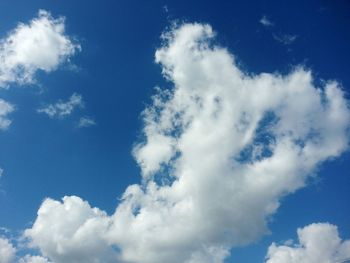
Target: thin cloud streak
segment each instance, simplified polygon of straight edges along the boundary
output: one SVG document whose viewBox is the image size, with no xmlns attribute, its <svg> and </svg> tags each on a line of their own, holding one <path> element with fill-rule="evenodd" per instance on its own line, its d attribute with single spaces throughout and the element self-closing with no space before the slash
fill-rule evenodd
<svg viewBox="0 0 350 263">
<path fill-rule="evenodd" d="M 64 101 L 60 100 L 54 104 L 50 104 L 44 107 L 37 109 L 38 114 L 39 113 L 43 113 L 47 115 L 51 118 L 64 118 L 72 114 L 75 109 L 78 108 L 82 108 L 84 107 L 84 103 L 81 95 L 76 93 L 73 93 L 67 101 Z"/>
</svg>

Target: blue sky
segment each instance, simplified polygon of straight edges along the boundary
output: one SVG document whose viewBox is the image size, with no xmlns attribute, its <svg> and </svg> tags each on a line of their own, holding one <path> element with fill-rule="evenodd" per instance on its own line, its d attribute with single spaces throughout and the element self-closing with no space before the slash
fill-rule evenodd
<svg viewBox="0 0 350 263">
<path fill-rule="evenodd" d="M 165 90 L 184 85 L 174 72 L 164 74 L 164 70 L 179 66 L 189 67 L 184 72 L 189 75 L 184 83 L 194 83 L 198 75 L 191 76 L 193 67 L 181 64 L 184 59 L 171 56 L 169 47 L 176 46 L 184 25 L 199 25 L 208 50 L 213 46 L 221 47 L 234 56 L 235 68 L 258 83 L 262 72 L 270 73 L 276 83 L 279 75 L 285 83 L 294 71 L 298 79 L 311 72 L 313 79 L 304 89 L 325 88 L 331 79 L 345 92 L 340 98 L 348 104 L 350 82 L 349 69 L 350 47 L 349 17 L 350 5 L 348 1 L 227 1 L 99 1 L 34 1 L 3 0 L 0 4 L 0 39 L 6 39 L 20 23 L 29 24 L 42 9 L 50 13 L 49 20 L 65 16 L 63 36 L 68 39 L 73 50 L 62 55 L 62 60 L 46 72 L 38 67 L 33 74 L 35 82 L 5 81 L 0 90 L 0 98 L 15 107 L 7 116 L 12 122 L 6 130 L 0 131 L 0 167 L 4 170 L 0 180 L 0 226 L 7 230 L 0 233 L 2 237 L 11 240 L 15 248 L 24 229 L 34 229 L 38 210 L 45 198 L 60 200 L 64 196 L 77 196 L 114 218 L 116 209 L 127 202 L 120 199 L 128 186 L 150 180 L 148 176 L 168 176 L 172 169 L 180 169 L 185 161 L 176 163 L 177 157 L 167 158 L 167 143 L 185 156 L 186 143 L 175 145 L 157 134 L 162 129 L 162 134 L 168 132 L 161 124 L 145 124 L 145 119 L 168 115 L 155 107 L 155 113 L 141 114 L 148 105 L 153 105 L 152 96 L 157 93 L 155 86 Z M 249 238 L 247 233 L 232 239 L 224 236 L 198 238 L 199 246 L 225 247 L 223 254 L 232 253 L 214 261 L 205 250 L 178 246 L 172 249 L 187 258 L 187 250 L 207 258 L 208 262 L 264 262 L 267 251 L 272 242 L 280 243 L 292 239 L 298 244 L 297 229 L 316 223 L 329 223 L 320 226 L 336 225 L 342 240 L 350 239 L 349 211 L 350 189 L 348 140 L 349 124 L 334 125 L 316 109 L 305 106 L 315 124 L 305 117 L 307 127 L 332 140 L 319 146 L 319 151 L 327 153 L 314 164 L 309 164 L 304 157 L 296 162 L 305 173 L 294 167 L 291 173 L 300 175 L 305 186 L 293 181 L 296 185 L 282 190 L 268 202 L 279 200 L 281 206 L 272 212 L 256 216 L 268 222 L 268 231 L 260 229 Z M 41 234 L 34 231 L 27 235 L 34 249 L 27 253 L 40 255 L 54 262 L 86 262 L 75 259 L 67 252 L 66 258 L 59 258 L 51 247 L 46 247 L 40 243 Z M 127 257 L 127 250 L 135 251 L 121 240 L 120 231 L 114 230 L 118 238 L 108 237 L 107 247 L 116 248 L 126 255 L 100 257 L 101 262 L 141 262 Z M 82 97 L 65 115 L 60 116 L 60 107 L 66 107 L 73 93 Z M 335 155 L 330 149 L 335 141 L 343 135 L 343 143 Z M 213 40 L 207 40 L 204 24 L 208 24 L 216 34 Z M 214 219 L 199 212 L 199 226 Z M 298 133 L 297 123 L 287 119 L 285 126 Z M 302 93 L 289 103 L 297 105 L 302 98 L 308 98 L 309 93 Z M 202 202 L 215 206 L 216 192 L 205 192 L 213 196 L 209 199 Z M 16 262 L 28 251 L 17 246 Z M 350 109 L 346 106 L 343 111 L 333 113 L 343 119 Z M 173 32 L 173 36 L 166 40 L 161 39 L 162 32 Z M 49 107 L 56 112 L 51 115 L 37 110 Z M 79 125 L 81 117 L 91 121 L 85 127 Z M 235 198 L 232 202 L 232 214 L 239 207 Z M 0 65 L 0 84 L 6 68 Z M 221 216 L 233 221 L 237 218 L 225 213 Z M 138 200 L 139 209 L 151 206 Z M 271 253 L 269 263 L 294 261 L 277 261 Z M 164 52 L 155 63 L 156 50 Z M 290 102 L 281 100 L 281 105 L 268 107 L 283 107 Z M 140 188 L 150 194 L 145 182 Z M 300 73 L 295 71 L 296 66 L 304 66 Z M 210 233 L 220 233 L 220 229 L 212 228 Z M 7 63 L 1 52 L 0 63 Z M 231 80 L 222 79 L 223 87 Z M 216 178 L 224 183 L 226 176 Z M 268 158 L 262 151 L 260 159 Z M 239 222 L 231 228 L 240 229 Z M 232 142 L 241 140 L 233 135 Z M 197 258 L 187 262 L 202 262 Z M 314 103 L 314 96 L 306 104 Z M 157 249 L 152 246 L 151 251 L 158 253 Z M 69 218 L 70 213 L 59 215 Z M 259 227 L 258 223 L 246 228 Z M 146 195 L 138 198 L 148 200 Z M 173 127 L 174 134 L 180 131 Z M 164 168 L 154 167 L 158 163 Z M 251 96 L 257 93 L 253 89 Z M 194 168 L 197 160 L 193 160 Z"/>
</svg>

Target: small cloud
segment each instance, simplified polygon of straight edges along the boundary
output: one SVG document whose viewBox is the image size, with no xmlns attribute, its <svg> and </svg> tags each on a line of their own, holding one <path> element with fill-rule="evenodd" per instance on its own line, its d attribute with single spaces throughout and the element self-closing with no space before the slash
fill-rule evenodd
<svg viewBox="0 0 350 263">
<path fill-rule="evenodd" d="M 163 8 L 166 14 L 167 12 L 168 14 L 169 10 L 167 5 L 164 5 Z"/>
<path fill-rule="evenodd" d="M 82 108 L 84 105 L 83 100 L 81 95 L 76 93 L 73 93 L 69 99 L 68 101 L 64 102 L 60 100 L 56 103 L 54 104 L 50 104 L 45 107 L 37 109 L 38 114 L 39 113 L 43 113 L 47 114 L 50 118 L 63 118 L 68 116 L 69 115 L 78 107 Z"/>
<path fill-rule="evenodd" d="M 0 169 L 0 179 L 3 175 L 3 171 L 4 171 L 1 167 Z M 1 226 L 0 229 L 1 230 L 2 230 Z"/>
<path fill-rule="evenodd" d="M 273 34 L 273 38 L 277 41 L 285 45 L 289 45 L 292 44 L 296 40 L 298 36 L 296 35 L 287 34 L 283 34 L 277 35 L 279 34 Z"/>
<path fill-rule="evenodd" d="M 0 56 L 1 60 L 0 67 L 0 88 L 7 88 L 12 82 L 20 85 L 35 83 L 35 76 L 37 71 L 51 72 L 55 70 L 81 49 L 80 45 L 71 38 L 65 34 L 65 21 L 64 17 L 53 18 L 49 12 L 44 10 L 40 10 L 37 17 L 33 19 L 28 23 L 20 23 L 16 28 L 9 32 L 8 36 L 0 40 Z"/>
<path fill-rule="evenodd" d="M 96 125 L 96 124 L 95 120 L 90 117 L 84 116 L 86 117 L 81 117 L 79 121 L 78 126 L 80 128 L 90 127 Z"/>
<path fill-rule="evenodd" d="M 274 23 L 270 21 L 266 15 L 263 15 L 261 19 L 259 21 L 263 26 L 268 27 L 274 26 Z"/>
<path fill-rule="evenodd" d="M 11 104 L 2 99 L 0 99 L 0 130 L 5 130 L 11 125 L 12 121 L 9 119 L 8 119 L 7 115 L 13 111 L 14 111 L 14 105 Z M 0 175 L 1 177 L 1 173 L 0 171 Z"/>
</svg>

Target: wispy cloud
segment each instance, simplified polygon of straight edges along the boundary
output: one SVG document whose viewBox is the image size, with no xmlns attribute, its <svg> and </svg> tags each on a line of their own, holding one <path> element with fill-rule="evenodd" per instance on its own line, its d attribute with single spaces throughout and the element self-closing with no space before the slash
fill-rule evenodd
<svg viewBox="0 0 350 263">
<path fill-rule="evenodd" d="M 298 36 L 297 35 L 285 34 L 273 34 L 273 38 L 277 41 L 285 45 L 289 45 L 293 43 L 294 43 Z"/>
<path fill-rule="evenodd" d="M 63 118 L 69 116 L 77 107 L 81 109 L 84 105 L 83 100 L 81 95 L 76 93 L 73 93 L 70 98 L 66 101 L 64 101 L 60 100 L 54 104 L 50 104 L 44 107 L 37 109 L 38 114 L 39 113 L 43 113 L 47 114 L 50 118 Z"/>
<path fill-rule="evenodd" d="M 274 23 L 265 15 L 263 15 L 261 19 L 259 21 L 263 26 L 268 27 L 274 26 Z"/>
<path fill-rule="evenodd" d="M 165 12 L 166 13 L 170 12 L 169 11 L 168 7 L 169 6 L 165 5 L 164 4 L 163 9 Z"/>
<path fill-rule="evenodd" d="M 50 72 L 56 69 L 63 62 L 80 50 L 80 46 L 65 34 L 65 29 L 64 18 L 60 17 L 56 19 L 52 17 L 50 13 L 44 10 L 40 10 L 37 18 L 32 19 L 28 24 L 20 23 L 15 29 L 10 32 L 6 38 L 0 40 L 0 87 L 7 87 L 12 83 L 16 83 L 21 85 L 26 84 L 30 84 L 35 82 L 35 73 L 39 70 Z"/>
<path fill-rule="evenodd" d="M 78 127 L 82 128 L 86 127 L 95 126 L 96 124 L 95 120 L 93 118 L 86 116 L 80 118 L 78 123 Z"/>
<path fill-rule="evenodd" d="M 12 121 L 8 118 L 8 114 L 9 114 L 14 111 L 14 105 L 11 104 L 2 99 L 0 99 L 0 130 L 5 130 L 11 125 Z"/>
<path fill-rule="evenodd" d="M 293 43 L 297 38 L 299 36 L 290 34 L 286 34 L 280 33 L 282 34 L 272 33 L 272 37 L 277 41 L 285 45 L 289 45 Z M 265 27 L 271 27 L 275 25 L 266 15 L 263 15 L 259 21 L 259 23 L 263 25 Z"/>
<path fill-rule="evenodd" d="M 76 196 L 67 196 L 60 200 L 47 199 L 42 203 L 34 224 L 24 232 L 31 245 L 55 262 L 92 262 L 118 262 L 169 263 L 188 262 L 195 263 L 224 262 L 232 247 L 253 242 L 268 232 L 268 219 L 276 213 L 283 197 L 305 186 L 310 175 L 315 176 L 316 169 L 322 163 L 338 156 L 348 149 L 350 121 L 350 111 L 342 89 L 337 82 L 327 82 L 323 88 L 315 86 L 311 72 L 299 66 L 287 75 L 267 73 L 249 74 L 242 72 L 227 49 L 211 44 L 215 34 L 210 26 L 205 24 L 185 24 L 173 28 L 162 36 L 165 42 L 155 53 L 156 62 L 160 64 L 165 78 L 173 82 L 173 89 L 158 92 L 153 98 L 153 103 L 143 112 L 144 126 L 144 139 L 134 147 L 133 155 L 141 168 L 142 184 L 133 184 L 126 189 L 114 214 L 110 215 Z"/>
</svg>

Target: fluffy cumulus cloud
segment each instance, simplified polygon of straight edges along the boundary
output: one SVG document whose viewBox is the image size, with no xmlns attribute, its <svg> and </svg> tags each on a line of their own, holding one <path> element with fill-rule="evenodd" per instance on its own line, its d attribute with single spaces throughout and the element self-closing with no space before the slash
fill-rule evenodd
<svg viewBox="0 0 350 263">
<path fill-rule="evenodd" d="M 56 69 L 61 63 L 65 61 L 77 51 L 81 47 L 74 43 L 65 33 L 65 29 L 64 18 L 62 17 L 56 19 L 52 17 L 50 13 L 40 9 L 38 16 L 32 20 L 27 24 L 20 23 L 14 30 L 10 32 L 6 38 L 0 40 L 0 87 L 6 87 L 13 82 L 21 85 L 35 82 L 35 75 L 36 71 L 41 70 L 46 72 L 50 72 Z"/>
<path fill-rule="evenodd" d="M 84 106 L 83 100 L 81 95 L 76 93 L 73 93 L 67 101 L 64 101 L 60 100 L 54 104 L 50 104 L 38 109 L 37 112 L 46 114 L 51 118 L 63 118 L 69 116 L 77 107 L 81 107 L 80 108 Z"/>
<path fill-rule="evenodd" d="M 76 196 L 64 197 L 62 201 L 48 199 L 43 202 L 33 225 L 23 233 L 30 241 L 31 246 L 39 249 L 42 254 L 56 263 L 90 262 L 201 263 L 223 262 L 232 247 L 252 242 L 268 232 L 267 218 L 275 213 L 280 205 L 280 199 L 304 186 L 308 176 L 314 176 L 315 168 L 324 161 L 338 156 L 347 149 L 350 114 L 343 92 L 337 82 L 328 82 L 322 87 L 316 87 L 310 71 L 297 67 L 287 75 L 265 73 L 257 74 L 248 74 L 239 69 L 232 54 L 225 48 L 211 44 L 215 34 L 208 24 L 183 24 L 163 34 L 163 45 L 156 51 L 155 59 L 161 66 L 164 77 L 174 84 L 170 90 L 159 90 L 153 98 L 152 104 L 143 112 L 144 124 L 144 140 L 135 146 L 133 153 L 142 171 L 142 183 L 129 186 L 125 191 L 115 213 L 109 215 Z"/>
<path fill-rule="evenodd" d="M 17 256 L 17 250 L 10 240 L 5 237 L 0 237 L 0 263 L 51 263 L 48 259 L 41 256 L 26 255 L 22 257 Z"/>
<path fill-rule="evenodd" d="M 11 263 L 13 262 L 15 258 L 16 250 L 9 240 L 3 237 L 0 237 L 0 263 Z"/>
<path fill-rule="evenodd" d="M 106 237 L 111 221 L 106 213 L 96 208 L 91 208 L 89 204 L 78 197 L 73 196 L 63 198 L 63 203 L 50 199 L 45 200 L 38 212 L 38 217 L 33 228 L 26 231 L 25 235 L 29 236 L 33 238 L 32 246 L 39 246 L 44 255 L 46 255 L 56 263 L 61 262 L 84 262 L 88 263 L 101 262 L 116 262 L 115 248 L 108 241 Z"/>
<path fill-rule="evenodd" d="M 6 101 L 2 99 L 0 99 L 0 130 L 5 130 L 10 126 L 12 121 L 8 118 L 8 114 L 9 114 L 14 111 L 14 105 L 13 105 Z"/>
<path fill-rule="evenodd" d="M 267 257 L 266 263 L 326 263 L 343 262 L 343 260 L 350 258 L 350 240 L 346 240 L 342 241 L 339 235 L 337 227 L 328 223 L 316 223 L 297 230 L 299 242 L 298 244 L 292 244 L 278 245 L 274 243 L 269 247 Z"/>
</svg>

